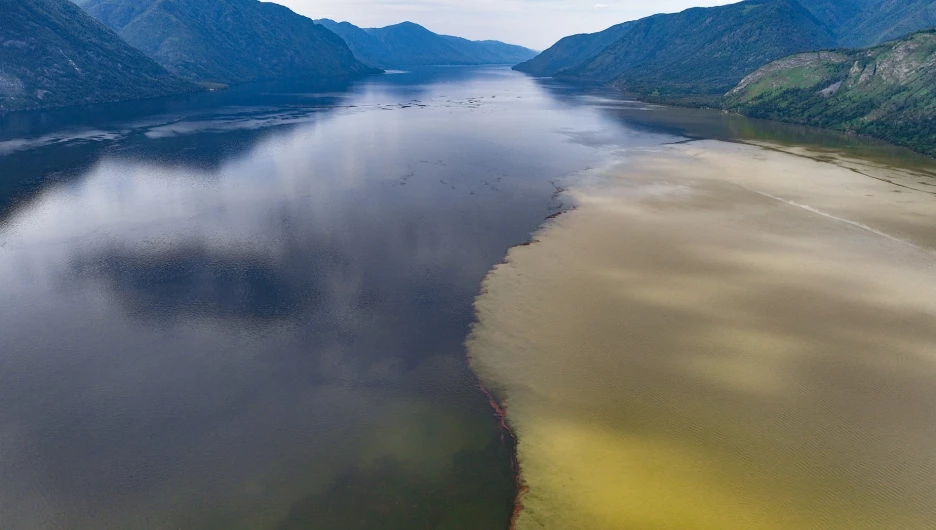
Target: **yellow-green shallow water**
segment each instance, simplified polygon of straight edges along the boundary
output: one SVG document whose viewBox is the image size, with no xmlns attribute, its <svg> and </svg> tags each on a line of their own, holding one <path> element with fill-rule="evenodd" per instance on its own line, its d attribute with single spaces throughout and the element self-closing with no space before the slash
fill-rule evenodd
<svg viewBox="0 0 936 530">
<path fill-rule="evenodd" d="M 916 174 L 852 160 L 828 163 L 760 147 L 698 141 L 660 150 L 625 153 L 617 165 L 599 170 L 571 191 L 579 207 L 542 228 L 533 245 L 518 247 L 490 274 L 476 303 L 478 321 L 468 342 L 472 365 L 506 407 L 507 418 L 518 438 L 518 456 L 528 491 L 518 529 L 572 529 L 936 529 L 936 198 Z"/>
</svg>

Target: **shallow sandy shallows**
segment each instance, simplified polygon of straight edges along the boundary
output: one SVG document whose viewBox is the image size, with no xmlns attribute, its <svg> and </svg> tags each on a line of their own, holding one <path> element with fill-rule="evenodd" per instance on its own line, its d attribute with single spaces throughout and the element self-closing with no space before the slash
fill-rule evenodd
<svg viewBox="0 0 936 530">
<path fill-rule="evenodd" d="M 482 379 L 503 402 L 519 440 L 519 457 L 529 489 L 517 527 L 523 529 L 936 529 L 936 252 L 936 195 L 906 187 L 911 180 L 924 188 L 927 181 L 881 168 L 844 167 L 753 146 L 698 142 L 638 154 L 574 193 L 580 208 L 549 223 L 533 245 L 512 249 L 505 264 L 492 271 L 477 302 L 479 321 L 468 343 L 472 362 Z"/>
</svg>

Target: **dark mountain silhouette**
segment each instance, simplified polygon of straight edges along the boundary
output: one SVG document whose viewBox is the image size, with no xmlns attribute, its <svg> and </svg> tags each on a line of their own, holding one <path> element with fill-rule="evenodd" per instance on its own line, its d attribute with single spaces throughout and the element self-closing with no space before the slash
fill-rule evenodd
<svg viewBox="0 0 936 530">
<path fill-rule="evenodd" d="M 253 0 L 78 0 L 88 13 L 113 29 L 130 44 L 147 54 L 172 73 L 189 80 L 199 82 L 230 84 L 254 81 L 293 78 L 340 78 L 376 72 L 353 57 L 344 41 L 325 28 L 281 5 Z"/>
<path fill-rule="evenodd" d="M 539 76 L 554 76 L 571 80 L 611 85 L 640 96 L 659 98 L 664 101 L 706 104 L 733 87 L 747 74 L 772 61 L 797 52 L 844 46 L 866 46 L 880 43 L 936 24 L 936 3 L 931 0 L 748 0 L 737 4 L 708 8 L 696 8 L 673 14 L 663 14 L 617 25 L 598 33 L 566 37 L 532 60 L 517 65 L 515 69 Z"/>
<path fill-rule="evenodd" d="M 557 70 L 551 74 L 569 79 L 608 84 L 632 93 L 657 96 L 720 95 L 734 87 L 744 76 L 766 63 L 796 52 L 827 47 L 834 44 L 834 37 L 830 30 L 801 5 L 792 0 L 750 0 L 736 4 L 709 8 L 694 8 L 675 14 L 656 15 L 617 27 L 620 36 L 596 55 L 576 66 Z M 553 47 L 542 54 L 560 57 L 552 66 L 540 71 L 546 75 L 567 62 Z M 519 71 L 531 71 L 529 62 L 516 66 Z M 597 33 L 594 38 L 606 38 Z"/>
<path fill-rule="evenodd" d="M 176 78 L 142 53 L 127 44 L 111 30 L 91 18 L 78 7 L 67 0 L 3 0 L 0 4 L 0 112 L 154 97 L 196 90 L 195 86 Z"/>
</svg>

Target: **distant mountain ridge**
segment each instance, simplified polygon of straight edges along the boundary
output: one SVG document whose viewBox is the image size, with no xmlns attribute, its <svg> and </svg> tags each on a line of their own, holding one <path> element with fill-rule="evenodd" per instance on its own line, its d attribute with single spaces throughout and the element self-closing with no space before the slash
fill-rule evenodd
<svg viewBox="0 0 936 530">
<path fill-rule="evenodd" d="M 916 31 L 936 26 L 936 3 L 932 0 L 799 0 L 799 2 L 830 28 L 836 35 L 837 46 L 850 48 L 871 46 L 899 38 Z"/>
<path fill-rule="evenodd" d="M 725 97 L 725 108 L 753 117 L 797 123 L 878 137 L 936 157 L 936 30 L 928 30 L 871 48 L 859 50 L 839 50 L 804 53 L 781 59 L 765 66 L 748 76 Z"/>
<path fill-rule="evenodd" d="M 339 78 L 371 73 L 377 71 L 357 60 L 342 39 L 323 27 L 281 5 L 255 0 L 77 0 L 88 13 L 116 31 L 127 42 L 145 53 L 174 74 L 191 81 L 229 84 L 287 78 Z"/>
<path fill-rule="evenodd" d="M 141 52 L 127 44 L 111 30 L 94 20 L 75 5 L 66 0 L 1 0 L 0 6 L 0 112 L 155 97 L 197 90 L 196 86 L 176 78 Z"/>
<path fill-rule="evenodd" d="M 564 68 L 552 74 L 562 78 L 607 84 L 631 93 L 660 96 L 722 95 L 736 85 L 744 76 L 765 63 L 796 52 L 827 47 L 834 44 L 834 34 L 801 5 L 792 0 L 749 0 L 744 2 L 709 8 L 694 8 L 675 14 L 656 15 L 615 27 L 619 37 L 596 55 L 573 67 L 566 67 L 567 61 L 561 57 L 543 70 L 547 73 L 558 68 Z M 530 63 L 515 66 L 519 71 L 531 71 Z M 558 55 L 553 47 L 542 55 Z"/>
<path fill-rule="evenodd" d="M 472 41 L 462 38 L 437 34 L 415 23 L 406 22 L 381 28 L 361 28 L 347 22 L 338 22 L 328 19 L 320 19 L 315 22 L 334 32 L 344 40 L 357 58 L 366 64 L 380 68 L 388 68 L 433 65 L 515 64 L 533 58 L 538 52 L 523 47 L 495 41 Z"/>
<path fill-rule="evenodd" d="M 576 67 L 597 56 L 607 47 L 624 36 L 637 21 L 633 21 L 616 25 L 598 33 L 588 34 L 579 34 L 565 37 L 548 49 L 535 57 L 521 64 L 516 65 L 513 69 L 541 77 L 549 77 L 566 70 Z"/>
<path fill-rule="evenodd" d="M 689 101 L 695 96 L 716 97 L 731 89 L 747 74 L 773 60 L 802 51 L 830 48 L 844 44 L 874 44 L 936 23 L 936 2 L 928 0 L 748 0 L 740 3 L 708 8 L 694 8 L 675 14 L 661 14 L 613 26 L 602 32 L 566 37 L 532 60 L 517 65 L 514 69 L 535 75 L 611 85 L 634 94 L 674 101 Z"/>
</svg>

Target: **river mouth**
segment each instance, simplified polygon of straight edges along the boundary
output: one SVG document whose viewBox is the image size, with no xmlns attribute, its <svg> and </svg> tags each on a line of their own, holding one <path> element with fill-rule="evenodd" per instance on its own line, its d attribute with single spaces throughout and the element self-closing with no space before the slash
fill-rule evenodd
<svg viewBox="0 0 936 530">
<path fill-rule="evenodd" d="M 472 366 L 503 404 L 518 441 L 518 457 L 528 490 L 516 528 L 721 528 L 929 528 L 936 519 L 936 462 L 930 448 L 936 432 L 930 420 L 936 400 L 936 241 L 928 227 L 936 214 L 934 195 L 905 185 L 928 177 L 851 160 L 847 167 L 754 146 L 706 141 L 624 153 L 621 162 L 596 171 L 569 190 L 578 208 L 548 223 L 535 237 L 535 244 L 512 249 L 506 261 L 490 273 L 476 302 L 477 322 L 468 343 Z"/>
</svg>

